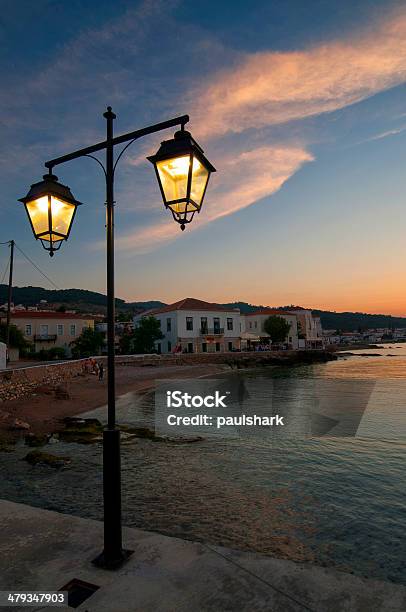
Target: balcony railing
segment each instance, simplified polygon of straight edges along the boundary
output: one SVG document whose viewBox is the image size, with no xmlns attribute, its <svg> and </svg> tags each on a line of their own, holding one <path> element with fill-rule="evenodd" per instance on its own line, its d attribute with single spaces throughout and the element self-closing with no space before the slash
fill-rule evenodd
<svg viewBox="0 0 406 612">
<path fill-rule="evenodd" d="M 217 327 L 213 328 L 204 327 L 200 328 L 200 335 L 223 335 L 224 333 L 224 328 Z"/>
<path fill-rule="evenodd" d="M 56 341 L 57 337 L 57 335 L 55 334 L 36 334 L 38 335 L 34 335 L 34 340 L 35 342 L 48 341 Z"/>
</svg>

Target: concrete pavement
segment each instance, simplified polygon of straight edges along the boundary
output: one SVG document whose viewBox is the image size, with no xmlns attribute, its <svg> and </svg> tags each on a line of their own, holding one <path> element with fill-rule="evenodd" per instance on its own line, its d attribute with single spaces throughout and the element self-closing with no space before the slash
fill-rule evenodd
<svg viewBox="0 0 406 612">
<path fill-rule="evenodd" d="M 101 551 L 103 528 L 102 523 L 0 500 L 0 590 L 58 590 L 75 577 L 101 587 L 76 609 L 91 612 L 198 612 L 249 611 L 302 612 L 306 610 L 321 612 L 404 612 L 406 608 L 406 587 L 389 583 L 364 579 L 332 570 L 270 558 L 259 554 L 243 552 L 191 542 L 137 529 L 124 528 L 124 546 L 134 550 L 132 557 L 119 571 L 111 572 L 95 568 L 90 561 Z M 10 611 L 25 610 L 49 610 L 50 608 L 24 608 L 10 607 Z M 55 609 L 68 611 L 73 608 L 64 607 Z"/>
</svg>

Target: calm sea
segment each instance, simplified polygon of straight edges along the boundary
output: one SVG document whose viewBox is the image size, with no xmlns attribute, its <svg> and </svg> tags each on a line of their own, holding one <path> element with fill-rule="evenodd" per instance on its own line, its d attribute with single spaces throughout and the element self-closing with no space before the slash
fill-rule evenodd
<svg viewBox="0 0 406 612">
<path fill-rule="evenodd" d="M 242 377 L 254 402 L 256 389 L 264 389 L 271 379 L 281 403 L 285 393 L 299 396 L 303 387 L 311 381 L 317 401 L 315 411 L 328 426 L 305 437 L 268 438 L 264 436 L 234 437 L 215 436 L 196 443 L 174 444 L 127 438 L 123 442 L 123 519 L 126 524 L 211 543 L 259 551 L 272 555 L 334 567 L 360 575 L 406 584 L 406 346 L 393 343 L 374 349 L 356 351 L 357 355 L 322 364 L 292 368 L 280 367 L 225 374 L 224 378 Z M 1 453 L 0 497 L 96 519 L 101 519 L 101 448 L 99 444 L 85 446 L 59 442 L 46 450 L 71 457 L 73 463 L 64 470 L 30 466 L 21 460 L 28 448 L 21 446 L 13 453 Z M 152 397 L 129 394 L 120 403 L 121 419 L 149 426 L 154 422 Z"/>
</svg>

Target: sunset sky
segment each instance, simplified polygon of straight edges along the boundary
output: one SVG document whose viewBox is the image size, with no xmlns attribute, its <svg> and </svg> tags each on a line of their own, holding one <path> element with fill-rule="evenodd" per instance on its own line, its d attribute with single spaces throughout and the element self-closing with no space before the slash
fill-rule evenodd
<svg viewBox="0 0 406 612">
<path fill-rule="evenodd" d="M 201 214 L 182 233 L 163 206 L 153 169 L 145 157 L 156 152 L 161 140 L 172 137 L 173 129 L 138 141 L 124 154 L 116 176 L 117 296 L 131 301 L 153 299 L 169 302 L 189 296 L 219 302 L 239 300 L 266 305 L 298 304 L 321 309 L 406 314 L 406 3 L 377 0 L 258 0 L 246 1 L 108 0 L 1 0 L 0 36 L 1 106 L 1 171 L 0 242 L 13 238 L 58 286 L 105 291 L 104 185 L 100 167 L 87 158 L 57 167 L 56 174 L 85 205 L 79 209 L 70 238 L 52 260 L 32 236 L 22 205 L 16 202 L 42 175 L 45 160 L 104 139 L 104 111 L 109 104 L 117 114 L 116 135 L 185 113 L 192 117 L 188 127 L 218 171 L 212 178 Z M 15 284 L 48 286 L 45 280 L 18 255 L 15 266 Z M 6 265 L 7 247 L 0 247 L 0 278 Z"/>
</svg>

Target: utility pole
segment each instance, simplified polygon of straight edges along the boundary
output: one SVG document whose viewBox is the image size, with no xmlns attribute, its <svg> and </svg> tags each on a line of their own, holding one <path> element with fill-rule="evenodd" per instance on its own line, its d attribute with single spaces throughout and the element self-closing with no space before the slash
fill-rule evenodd
<svg viewBox="0 0 406 612">
<path fill-rule="evenodd" d="M 9 244 L 10 246 L 10 257 L 9 272 L 8 295 L 7 320 L 6 321 L 6 335 L 7 357 L 7 363 L 9 360 L 10 348 L 9 343 L 10 345 L 10 321 L 11 311 L 12 293 L 13 273 L 14 253 L 14 249 L 15 243 L 12 239 Z"/>
</svg>

